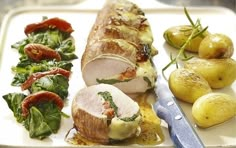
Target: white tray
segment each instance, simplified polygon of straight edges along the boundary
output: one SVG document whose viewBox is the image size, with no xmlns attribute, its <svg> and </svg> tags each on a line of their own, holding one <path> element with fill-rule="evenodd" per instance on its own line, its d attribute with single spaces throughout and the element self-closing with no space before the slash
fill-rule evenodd
<svg viewBox="0 0 236 148">
<path fill-rule="evenodd" d="M 44 8 L 23 8 L 10 12 L 5 18 L 2 25 L 0 39 L 0 96 L 10 92 L 20 91 L 20 89 L 10 86 L 13 76 L 11 69 L 12 66 L 17 64 L 19 56 L 17 52 L 13 49 L 11 49 L 11 45 L 17 41 L 25 38 L 24 31 L 24 27 L 29 23 L 41 21 L 42 16 L 55 17 L 59 17 L 64 19 L 71 23 L 75 31 L 71 34 L 75 37 L 76 43 L 76 53 L 79 58 L 73 62 L 74 66 L 72 70 L 73 74 L 70 82 L 69 95 L 68 99 L 72 100 L 76 92 L 85 86 L 81 76 L 80 65 L 81 56 L 85 47 L 88 34 L 96 18 L 97 10 L 78 10 L 74 8 L 50 7 Z M 12 113 L 8 108 L 6 102 L 0 98 L 0 146 L 19 147 L 71 147 L 75 146 L 69 144 L 64 141 L 65 136 L 68 131 L 73 125 L 72 119 L 63 119 L 59 132 L 42 141 L 29 138 L 28 133 L 22 125 L 17 123 Z M 183 8 L 160 8 L 158 9 L 152 9 L 145 10 L 148 19 L 151 25 L 154 37 L 154 46 L 159 50 L 159 54 L 154 59 L 154 61 L 157 65 L 159 73 L 162 67 L 169 62 L 168 51 L 175 51 L 166 44 L 163 38 L 163 33 L 168 27 L 189 23 L 183 12 Z M 226 34 L 232 38 L 234 43 L 236 44 L 236 19 L 235 14 L 227 9 L 219 8 L 218 7 L 210 8 L 204 7 L 206 8 L 188 8 L 190 14 L 194 20 L 200 17 L 203 26 L 208 25 L 210 32 L 217 32 Z M 197 132 L 205 145 L 208 147 L 220 147 L 224 146 L 229 147 L 236 147 L 236 118 L 233 119 L 223 124 L 204 130 L 198 128 L 194 128 Z M 162 127 L 165 137 L 165 141 L 158 146 L 162 147 L 174 147 L 170 139 L 166 125 L 163 121 Z M 195 127 L 191 116 L 191 105 L 181 102 L 180 101 L 181 106 L 194 127 Z M 232 86 L 218 91 L 222 91 L 228 93 L 236 98 L 236 82 Z M 63 110 L 65 113 L 70 114 L 71 108 L 70 109 L 71 101 Z M 232 57 L 236 60 L 236 54 Z"/>
</svg>

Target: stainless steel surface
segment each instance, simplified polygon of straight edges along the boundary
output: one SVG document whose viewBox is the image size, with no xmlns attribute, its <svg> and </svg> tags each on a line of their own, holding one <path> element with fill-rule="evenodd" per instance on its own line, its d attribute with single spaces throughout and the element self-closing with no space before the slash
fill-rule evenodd
<svg viewBox="0 0 236 148">
<path fill-rule="evenodd" d="M 158 1 L 165 4 L 176 6 L 195 6 L 199 7 L 204 6 L 219 6 L 228 8 L 234 11 L 235 13 L 236 11 L 236 0 L 156 0 Z"/>
</svg>

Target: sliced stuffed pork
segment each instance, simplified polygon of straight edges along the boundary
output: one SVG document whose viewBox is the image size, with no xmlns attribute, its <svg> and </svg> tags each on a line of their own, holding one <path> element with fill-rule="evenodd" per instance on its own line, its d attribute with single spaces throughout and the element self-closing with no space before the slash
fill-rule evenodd
<svg viewBox="0 0 236 148">
<path fill-rule="evenodd" d="M 89 35 L 85 51 L 82 57 L 81 64 L 83 78 L 87 86 L 103 83 L 114 85 L 126 93 L 141 93 L 153 87 L 156 79 L 156 72 L 151 62 L 152 58 L 157 52 L 157 51 L 152 45 L 153 40 L 150 26 L 145 16 L 143 11 L 134 4 L 125 0 L 114 0 L 108 2 L 98 14 L 96 21 Z"/>
<path fill-rule="evenodd" d="M 139 107 L 137 103 L 130 98 L 120 90 L 114 86 L 107 84 L 97 84 L 99 85 L 94 85 L 80 90 L 74 99 L 72 103 L 72 114 L 74 122 L 75 127 L 81 135 L 88 139 L 92 141 L 99 142 L 104 144 L 109 143 L 109 140 L 122 140 L 139 134 L 140 130 L 141 117 Z"/>
</svg>

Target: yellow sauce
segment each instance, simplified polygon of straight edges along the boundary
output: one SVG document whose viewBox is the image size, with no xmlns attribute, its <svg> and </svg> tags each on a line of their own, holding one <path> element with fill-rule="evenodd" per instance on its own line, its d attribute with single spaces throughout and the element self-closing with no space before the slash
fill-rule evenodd
<svg viewBox="0 0 236 148">
<path fill-rule="evenodd" d="M 142 122 L 140 126 L 141 128 L 141 132 L 139 136 L 135 137 L 129 138 L 125 140 L 117 142 L 113 142 L 108 145 L 130 145 L 134 144 L 143 145 L 157 145 L 163 142 L 164 138 L 164 136 L 161 129 L 160 122 L 161 122 L 154 111 L 151 104 L 156 100 L 153 92 L 148 92 L 144 94 L 133 98 L 139 105 L 142 116 Z M 99 143 L 95 143 L 91 141 L 90 141 L 83 137 L 78 133 L 77 133 L 75 129 L 72 129 L 67 136 L 65 140 L 69 143 L 76 145 L 86 145 L 90 146 L 95 145 L 100 145 Z"/>
</svg>

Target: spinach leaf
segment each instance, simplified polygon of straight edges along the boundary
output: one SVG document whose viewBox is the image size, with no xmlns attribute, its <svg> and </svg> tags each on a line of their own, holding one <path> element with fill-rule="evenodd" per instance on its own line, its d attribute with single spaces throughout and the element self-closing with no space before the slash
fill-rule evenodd
<svg viewBox="0 0 236 148">
<path fill-rule="evenodd" d="M 36 72 L 40 72 L 47 71 L 53 68 L 57 67 L 62 68 L 66 70 L 70 71 L 73 65 L 71 62 L 67 61 L 62 61 L 56 62 L 55 60 L 49 61 L 44 60 L 39 63 L 33 63 L 28 60 L 23 60 L 16 65 L 18 66 L 12 67 L 12 71 L 16 73 L 12 81 L 11 85 L 14 86 L 20 86 L 21 84 L 27 80 L 28 76 Z"/>
<path fill-rule="evenodd" d="M 143 79 L 143 80 L 147 82 L 149 88 L 150 87 L 152 86 L 152 84 L 148 77 L 144 76 Z"/>
<path fill-rule="evenodd" d="M 61 113 L 59 109 L 54 103 L 50 102 L 44 102 L 46 103 L 41 103 L 35 106 L 32 106 L 30 109 L 30 113 L 24 123 L 25 128 L 28 130 L 29 130 L 30 137 L 33 138 L 43 139 L 43 138 L 47 137 L 53 133 L 56 133 L 60 127 L 61 119 Z"/>
<path fill-rule="evenodd" d="M 66 61 L 75 59 L 79 58 L 75 55 L 77 54 L 71 53 L 64 53 L 59 51 L 59 53 L 61 57 L 61 59 Z"/>
<path fill-rule="evenodd" d="M 46 122 L 51 129 L 53 133 L 56 133 L 58 130 L 60 126 L 61 116 L 61 112 L 57 106 L 53 103 L 52 102 L 48 102 L 46 103 L 42 103 L 37 106 L 37 107 L 44 117 L 45 122 Z"/>
<path fill-rule="evenodd" d="M 66 60 L 66 61 L 70 60 L 77 59 L 77 56 L 73 53 L 75 50 L 75 46 L 73 43 L 73 39 L 68 33 L 62 32 L 56 29 L 49 29 L 49 30 L 37 32 L 32 33 L 27 36 L 29 37 L 25 39 L 12 45 L 12 48 L 14 48 L 18 50 L 22 57 L 19 59 L 25 59 L 24 47 L 28 44 L 31 43 L 36 43 L 44 45 L 50 47 L 50 48 L 55 50 L 58 51 L 62 58 L 62 60 Z"/>
<path fill-rule="evenodd" d="M 9 93 L 7 94 L 3 96 L 2 96 L 5 101 L 7 102 L 8 106 L 12 111 L 14 115 L 15 119 L 16 117 L 17 122 L 22 122 L 24 119 L 22 115 L 21 103 L 24 99 L 27 96 L 21 93 Z"/>
<path fill-rule="evenodd" d="M 60 61 L 58 62 L 54 60 L 49 61 L 45 60 L 43 60 L 37 63 L 33 62 L 28 59 L 25 59 L 21 61 L 14 67 L 12 67 L 12 71 L 18 73 L 33 73 L 42 71 L 46 71 L 52 68 L 58 67 L 70 71 L 73 65 L 71 62 L 67 61 Z"/>
<path fill-rule="evenodd" d="M 57 94 L 63 99 L 65 99 L 68 95 L 68 89 L 69 85 L 68 80 L 67 78 L 60 74 L 56 74 L 58 75 L 48 75 L 41 78 L 35 81 L 32 85 L 30 89 L 31 92 L 33 93 L 44 90 L 56 93 Z"/>
<path fill-rule="evenodd" d="M 101 95 L 106 102 L 107 100 L 110 104 L 110 107 L 114 109 L 115 115 L 118 116 L 118 108 L 114 102 L 110 92 L 106 91 L 104 92 L 98 92 L 98 95 Z"/>
<path fill-rule="evenodd" d="M 15 74 L 15 75 L 11 83 L 12 86 L 21 86 L 22 82 L 23 84 L 28 77 L 30 75 L 27 73 L 19 73 Z"/>
<path fill-rule="evenodd" d="M 45 31 L 43 31 L 32 33 L 28 36 L 28 39 L 30 43 L 37 43 L 45 45 L 53 49 L 54 49 L 59 47 L 63 40 L 67 39 L 70 36 L 66 33 L 62 32 L 57 29 L 49 29 Z"/>
<path fill-rule="evenodd" d="M 48 61 L 47 64 L 47 66 L 51 68 L 58 67 L 66 70 L 71 71 L 71 69 L 73 66 L 73 65 L 71 62 L 67 61 L 58 61 L 60 62 L 52 61 Z"/>
<path fill-rule="evenodd" d="M 129 117 L 118 118 L 126 122 L 130 122 L 135 120 L 139 115 L 139 113 L 137 113 L 135 114 L 133 116 Z"/>
<path fill-rule="evenodd" d="M 106 91 L 102 92 L 98 92 L 98 95 L 101 95 L 106 102 L 107 100 L 110 104 L 110 106 L 113 110 L 114 108 L 115 115 L 120 119 L 126 122 L 134 121 L 139 115 L 139 113 L 135 114 L 134 115 L 130 117 L 126 117 L 120 118 L 118 114 L 118 108 L 113 100 L 113 98 L 110 92 Z"/>
<path fill-rule="evenodd" d="M 97 83 L 101 84 L 100 83 L 110 84 L 114 84 L 118 83 L 127 82 L 133 79 L 117 80 L 119 79 L 96 79 Z"/>
<path fill-rule="evenodd" d="M 69 38 L 66 40 L 62 41 L 62 42 L 59 48 L 56 49 L 59 53 L 63 61 L 64 60 L 71 60 L 79 58 L 74 54 L 75 48 L 73 41 L 73 38 Z"/>
<path fill-rule="evenodd" d="M 73 37 L 69 38 L 66 40 L 62 41 L 62 42 L 60 46 L 57 50 L 58 51 L 65 53 L 71 53 L 75 51 L 75 47 L 73 43 L 73 38 L 71 38 Z"/>
<path fill-rule="evenodd" d="M 26 37 L 26 39 L 24 39 L 21 41 L 16 42 L 15 44 L 11 45 L 11 47 L 17 49 L 20 54 L 23 55 L 24 55 L 24 48 L 28 43 L 29 45 L 29 41 Z"/>
<path fill-rule="evenodd" d="M 27 130 L 29 130 L 29 134 L 31 138 L 37 138 L 42 139 L 52 134 L 52 131 L 48 124 L 46 123 L 44 118 L 42 114 L 36 107 L 32 106 L 30 109 L 30 113 L 27 118 L 26 122 L 24 123 Z"/>
</svg>

